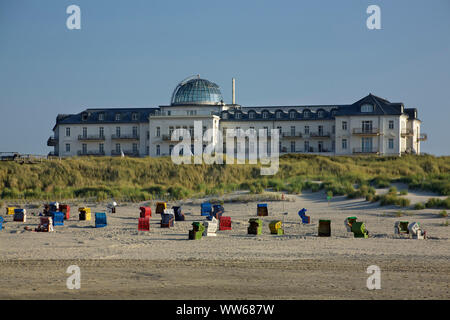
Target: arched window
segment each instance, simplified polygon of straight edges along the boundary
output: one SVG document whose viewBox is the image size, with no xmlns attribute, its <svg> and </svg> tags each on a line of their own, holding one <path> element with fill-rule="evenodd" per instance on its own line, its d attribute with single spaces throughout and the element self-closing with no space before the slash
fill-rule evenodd
<svg viewBox="0 0 450 320">
<path fill-rule="evenodd" d="M 254 119 L 255 117 L 255 112 L 253 111 L 249 111 L 251 112 L 248 112 L 249 119 Z"/>
<path fill-rule="evenodd" d="M 369 104 L 365 104 L 361 106 L 361 112 L 368 113 L 373 112 L 373 105 Z"/>
<path fill-rule="evenodd" d="M 224 119 L 228 119 L 228 114 L 229 113 L 225 112 L 223 113 L 222 114 L 222 118 Z"/>
<path fill-rule="evenodd" d="M 235 118 L 237 119 L 241 119 L 241 114 L 242 113 L 238 112 L 236 113 L 235 114 Z"/>
<path fill-rule="evenodd" d="M 282 117 L 282 111 L 277 111 L 276 114 L 276 118 L 279 119 Z"/>
<path fill-rule="evenodd" d="M 267 111 L 263 111 L 263 113 L 262 114 L 264 119 L 267 119 L 268 117 L 268 112 Z"/>
<path fill-rule="evenodd" d="M 303 111 L 303 117 L 306 118 L 310 118 L 311 114 L 310 110 L 308 109 L 307 109 Z"/>
<path fill-rule="evenodd" d="M 293 110 L 289 112 L 289 115 L 290 119 L 295 119 L 296 115 L 296 111 Z"/>
<path fill-rule="evenodd" d="M 318 110 L 317 114 L 318 118 L 324 118 L 325 114 L 325 111 L 323 110 Z"/>
</svg>

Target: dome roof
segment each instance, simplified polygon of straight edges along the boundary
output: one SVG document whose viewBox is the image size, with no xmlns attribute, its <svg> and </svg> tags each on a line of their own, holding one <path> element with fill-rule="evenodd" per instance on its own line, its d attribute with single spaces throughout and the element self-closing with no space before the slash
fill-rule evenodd
<svg viewBox="0 0 450 320">
<path fill-rule="evenodd" d="M 188 105 L 199 104 L 214 105 L 219 104 L 223 102 L 223 98 L 220 89 L 218 85 L 212 82 L 205 79 L 202 79 L 198 76 L 194 77 L 191 77 L 181 82 L 175 89 L 172 96 L 171 105 Z"/>
</svg>

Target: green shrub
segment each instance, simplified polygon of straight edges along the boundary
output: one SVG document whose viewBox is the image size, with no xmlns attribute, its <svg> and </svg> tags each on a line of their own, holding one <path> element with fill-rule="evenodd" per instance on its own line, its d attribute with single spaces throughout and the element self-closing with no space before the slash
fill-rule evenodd
<svg viewBox="0 0 450 320">
<path fill-rule="evenodd" d="M 440 217 L 448 217 L 448 214 L 446 210 L 443 210 L 439 213 Z"/>
<path fill-rule="evenodd" d="M 401 190 L 400 193 L 400 195 L 408 195 L 408 190 L 404 189 L 406 190 Z"/>
<path fill-rule="evenodd" d="M 426 207 L 429 208 L 441 208 L 450 209 L 450 197 L 446 197 L 448 198 L 442 200 L 437 198 L 430 198 L 426 203 Z"/>
<path fill-rule="evenodd" d="M 414 209 L 417 210 L 421 210 L 425 209 L 425 204 L 420 202 L 418 204 L 417 202 L 414 206 Z"/>
</svg>

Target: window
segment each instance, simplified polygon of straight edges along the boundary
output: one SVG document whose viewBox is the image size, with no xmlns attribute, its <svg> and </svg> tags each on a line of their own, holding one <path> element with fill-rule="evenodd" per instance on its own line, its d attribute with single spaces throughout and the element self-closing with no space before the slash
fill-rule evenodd
<svg viewBox="0 0 450 320">
<path fill-rule="evenodd" d="M 304 110 L 303 113 L 303 117 L 306 118 L 310 118 L 310 110 Z"/>
<path fill-rule="evenodd" d="M 228 119 L 228 112 L 227 114 L 226 112 L 222 114 L 223 119 Z"/>
<path fill-rule="evenodd" d="M 337 110 L 335 109 L 334 108 L 331 112 L 331 116 L 334 117 L 336 116 Z"/>
<path fill-rule="evenodd" d="M 319 141 L 318 144 L 318 152 L 323 152 L 324 150 L 323 145 L 323 141 Z"/>
<path fill-rule="evenodd" d="M 320 110 L 317 112 L 318 118 L 323 118 L 325 114 L 324 110 Z"/>
<path fill-rule="evenodd" d="M 82 129 L 82 134 L 85 139 L 87 136 L 87 129 L 88 128 L 84 127 Z"/>
<path fill-rule="evenodd" d="M 342 149 L 347 149 L 347 139 L 342 139 Z"/>
<path fill-rule="evenodd" d="M 115 149 L 116 153 L 120 153 L 121 152 L 121 148 L 120 144 L 116 144 L 115 148 L 116 150 Z"/>
<path fill-rule="evenodd" d="M 309 135 L 309 126 L 305 126 L 304 129 L 304 131 L 305 135 Z"/>
<path fill-rule="evenodd" d="M 173 147 L 173 145 L 169 145 L 169 155 L 173 154 L 172 153 Z"/>
<path fill-rule="evenodd" d="M 132 113 L 132 119 L 133 121 L 137 121 L 138 119 L 138 113 Z"/>
<path fill-rule="evenodd" d="M 189 132 L 191 137 L 194 137 L 194 127 L 192 126 L 189 127 Z"/>
<path fill-rule="evenodd" d="M 324 126 L 320 125 L 318 127 L 318 132 L 319 136 L 323 136 L 323 127 Z"/>
<path fill-rule="evenodd" d="M 295 141 L 291 141 L 290 146 L 290 147 L 291 150 L 290 150 L 293 154 L 295 151 Z"/>
<path fill-rule="evenodd" d="M 277 126 L 277 129 L 280 135 L 281 135 L 282 131 L 282 127 L 281 126 Z"/>
<path fill-rule="evenodd" d="M 69 137 L 70 137 L 70 127 L 66 128 L 66 136 Z"/>
<path fill-rule="evenodd" d="M 82 144 L 82 154 L 87 154 L 87 144 Z"/>
<path fill-rule="evenodd" d="M 263 118 L 266 119 L 268 118 L 268 113 L 269 112 L 265 111 L 263 113 Z"/>
<path fill-rule="evenodd" d="M 134 138 L 138 137 L 138 127 L 136 126 L 135 125 L 132 129 L 132 133 Z"/>
<path fill-rule="evenodd" d="M 296 113 L 295 111 L 290 111 L 289 117 L 291 118 L 289 119 L 295 119 Z"/>
<path fill-rule="evenodd" d="M 100 127 L 99 130 L 99 137 L 102 138 L 104 137 L 104 127 Z"/>
<path fill-rule="evenodd" d="M 249 115 L 249 119 L 254 119 L 255 113 L 253 112 L 249 112 L 248 115 Z"/>
<path fill-rule="evenodd" d="M 335 134 L 335 125 L 332 125 L 332 133 Z"/>
<path fill-rule="evenodd" d="M 160 127 L 157 127 L 156 130 L 156 137 L 160 137 Z"/>
<path fill-rule="evenodd" d="M 367 133 L 372 133 L 373 129 L 372 125 L 372 121 L 362 121 L 362 132 Z"/>
<path fill-rule="evenodd" d="M 174 130 L 174 127 L 172 126 L 170 127 L 169 128 L 169 136 L 172 137 L 172 134 Z"/>
<path fill-rule="evenodd" d="M 291 136 L 295 136 L 295 126 L 291 126 L 290 129 Z"/>
<path fill-rule="evenodd" d="M 346 131 L 347 129 L 347 123 L 348 122 L 344 121 L 342 123 L 342 130 Z"/>
<path fill-rule="evenodd" d="M 282 112 L 281 111 L 277 111 L 276 114 L 276 118 L 279 119 L 282 117 Z"/>
<path fill-rule="evenodd" d="M 118 112 L 115 116 L 115 121 L 120 121 L 121 120 L 121 116 Z"/>
<path fill-rule="evenodd" d="M 394 149 L 394 139 L 389 139 L 388 141 L 388 145 L 389 149 Z"/>
<path fill-rule="evenodd" d="M 160 145 L 157 145 L 156 148 L 156 155 L 159 156 L 160 154 Z"/>
<path fill-rule="evenodd" d="M 99 121 L 104 121 L 104 115 L 105 117 L 104 113 L 99 113 L 99 119 L 98 117 Z"/>
<path fill-rule="evenodd" d="M 309 145 L 309 141 L 305 141 L 304 144 L 304 150 L 305 152 L 309 152 L 309 148 L 310 150 Z"/>
<path fill-rule="evenodd" d="M 88 119 L 88 114 L 87 113 L 83 113 L 82 116 L 82 121 L 87 121 Z"/>
<path fill-rule="evenodd" d="M 66 144 L 65 147 L 66 152 L 70 152 L 70 144 Z"/>
<path fill-rule="evenodd" d="M 170 116 L 171 115 L 171 111 L 167 111 L 167 115 Z"/>
<path fill-rule="evenodd" d="M 394 122 L 395 121 L 391 120 L 389 122 L 389 129 L 392 129 L 390 130 L 394 129 Z"/>
<path fill-rule="evenodd" d="M 147 155 L 151 154 L 149 153 L 150 151 L 149 150 L 149 146 L 146 146 L 146 155 Z"/>
<path fill-rule="evenodd" d="M 101 143 L 99 145 L 99 152 L 100 154 L 104 154 L 104 145 L 105 144 Z"/>
<path fill-rule="evenodd" d="M 241 119 L 241 114 L 242 113 L 238 112 L 236 113 L 235 114 L 235 118 L 237 119 Z"/>
<path fill-rule="evenodd" d="M 121 133 L 121 128 L 120 127 L 116 127 L 116 136 L 119 137 L 120 137 Z"/>
<path fill-rule="evenodd" d="M 133 143 L 132 147 L 133 153 L 137 153 L 138 151 L 138 147 L 137 143 Z"/>
<path fill-rule="evenodd" d="M 148 131 L 146 131 L 146 140 L 149 140 L 150 136 L 150 132 Z"/>
<path fill-rule="evenodd" d="M 365 104 L 361 106 L 361 112 L 368 113 L 373 112 L 373 105 L 369 104 Z"/>
</svg>

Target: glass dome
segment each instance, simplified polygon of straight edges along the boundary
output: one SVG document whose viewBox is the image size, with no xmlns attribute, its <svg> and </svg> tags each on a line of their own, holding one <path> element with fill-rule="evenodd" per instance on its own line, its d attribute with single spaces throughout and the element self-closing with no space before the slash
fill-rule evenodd
<svg viewBox="0 0 450 320">
<path fill-rule="evenodd" d="M 199 75 L 194 78 L 189 78 L 181 82 L 175 89 L 172 96 L 171 105 L 192 105 L 199 104 L 214 105 L 222 103 L 223 99 L 220 89 L 218 85 L 208 80 L 199 78 Z"/>
</svg>

